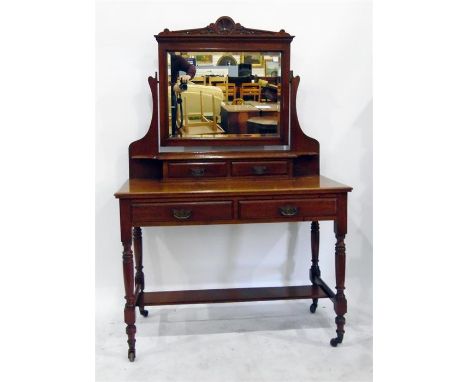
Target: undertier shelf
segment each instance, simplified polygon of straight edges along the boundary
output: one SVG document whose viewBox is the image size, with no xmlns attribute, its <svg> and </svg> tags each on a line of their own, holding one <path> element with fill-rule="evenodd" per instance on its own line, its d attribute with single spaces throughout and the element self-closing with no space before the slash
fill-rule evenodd
<svg viewBox="0 0 468 382">
<path fill-rule="evenodd" d="M 245 288 L 221 289 L 190 290 L 150 292 L 145 292 L 141 295 L 143 305 L 147 306 L 158 305 L 187 304 L 220 303 L 271 300 L 303 299 L 322 298 L 333 298 L 333 296 L 328 294 L 326 290 L 330 288 L 317 285 L 303 285 L 299 286 L 277 287 Z"/>
</svg>

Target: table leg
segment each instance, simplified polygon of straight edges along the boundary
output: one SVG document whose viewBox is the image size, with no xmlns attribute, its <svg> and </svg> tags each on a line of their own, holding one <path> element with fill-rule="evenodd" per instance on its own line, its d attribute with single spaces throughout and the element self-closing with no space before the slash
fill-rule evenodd
<svg viewBox="0 0 468 382">
<path fill-rule="evenodd" d="M 346 321 L 344 315 L 347 311 L 347 301 L 344 293 L 345 285 L 344 287 L 345 273 L 345 264 L 346 260 L 344 239 L 346 235 L 336 235 L 337 241 L 335 247 L 335 262 L 336 284 L 336 288 L 337 292 L 335 297 L 334 306 L 336 314 L 335 322 L 337 326 L 337 331 L 336 329 L 337 337 L 330 341 L 331 345 L 335 347 L 342 342 L 345 331 L 344 330 L 344 326 Z"/>
<path fill-rule="evenodd" d="M 123 273 L 125 293 L 125 299 L 124 318 L 126 325 L 127 323 L 126 331 L 128 338 L 128 357 L 131 362 L 133 362 L 135 358 L 135 336 L 136 332 L 135 319 L 135 308 L 134 273 L 134 265 L 132 245 L 131 206 L 129 200 L 120 200 L 120 220 L 121 240 L 123 247 Z"/>
<path fill-rule="evenodd" d="M 320 236 L 319 229 L 319 222 L 314 220 L 311 224 L 311 245 L 312 259 L 312 263 L 309 274 L 311 283 L 316 286 L 316 278 L 321 276 L 320 268 L 318 264 L 319 260 L 319 240 Z M 310 312 L 315 313 L 318 303 L 318 298 L 313 298 L 312 303 L 310 307 Z"/>
<path fill-rule="evenodd" d="M 133 362 L 135 358 L 135 336 L 136 332 L 135 319 L 135 306 L 134 283 L 134 275 L 133 270 L 134 266 L 133 261 L 133 253 L 131 247 L 131 242 L 123 243 L 124 250 L 123 253 L 123 268 L 125 291 L 125 296 L 126 302 L 124 312 L 125 323 L 127 324 L 126 331 L 128 338 L 128 359 Z"/>
<path fill-rule="evenodd" d="M 143 265 L 142 240 L 142 232 L 140 227 L 133 227 L 133 237 L 135 257 L 135 268 L 136 272 L 135 277 L 135 285 L 139 284 L 141 292 L 138 304 L 140 314 L 147 318 L 148 315 L 148 311 L 144 309 L 144 300 L 143 295 L 145 284 L 144 280 Z"/>
<path fill-rule="evenodd" d="M 334 301 L 334 308 L 336 315 L 335 322 L 337 326 L 337 337 L 331 339 L 330 343 L 334 348 L 343 341 L 344 332 L 344 326 L 346 321 L 344 316 L 347 311 L 347 301 L 344 293 L 345 287 L 345 274 L 346 260 L 345 245 L 344 241 L 347 229 L 347 198 L 345 194 L 339 198 L 339 215 L 337 220 L 335 220 L 334 229 L 336 238 L 335 251 L 335 261 L 336 293 Z"/>
<path fill-rule="evenodd" d="M 347 301 L 344 293 L 345 287 L 346 254 L 346 249 L 344 241 L 347 229 L 347 195 L 341 195 L 338 200 L 338 216 L 335 222 L 335 235 L 336 239 L 335 250 L 335 267 L 336 289 L 334 304 L 336 316 L 335 320 L 337 337 L 330 339 L 330 344 L 335 347 L 340 343 L 343 342 L 344 328 L 346 321 L 344 317 L 347 311 Z"/>
</svg>

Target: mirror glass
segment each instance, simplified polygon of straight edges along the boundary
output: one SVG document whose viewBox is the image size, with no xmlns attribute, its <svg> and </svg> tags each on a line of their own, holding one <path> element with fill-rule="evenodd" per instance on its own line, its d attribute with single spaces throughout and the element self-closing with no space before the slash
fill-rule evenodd
<svg viewBox="0 0 468 382">
<path fill-rule="evenodd" d="M 170 138 L 220 138 L 270 137 L 279 135 L 281 87 L 281 52 L 202 52 L 168 52 L 168 125 Z"/>
</svg>

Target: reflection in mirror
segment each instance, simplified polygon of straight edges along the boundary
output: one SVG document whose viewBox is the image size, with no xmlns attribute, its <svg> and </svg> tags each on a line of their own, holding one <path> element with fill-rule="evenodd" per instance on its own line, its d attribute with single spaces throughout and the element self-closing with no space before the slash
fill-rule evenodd
<svg viewBox="0 0 468 382">
<path fill-rule="evenodd" d="M 174 138 L 225 138 L 279 136 L 280 99 L 281 95 L 281 52 L 214 52 L 168 52 L 168 95 L 169 137 Z"/>
</svg>

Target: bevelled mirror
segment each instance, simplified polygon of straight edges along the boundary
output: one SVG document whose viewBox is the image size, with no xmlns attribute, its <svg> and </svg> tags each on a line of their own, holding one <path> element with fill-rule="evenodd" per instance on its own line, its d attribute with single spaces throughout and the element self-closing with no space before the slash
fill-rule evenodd
<svg viewBox="0 0 468 382">
<path fill-rule="evenodd" d="M 275 32 L 248 29 L 236 24 L 228 17 L 222 17 L 206 28 L 176 31 L 166 30 L 155 36 L 159 44 L 159 64 L 160 142 L 161 146 L 272 145 L 283 145 L 288 143 L 289 111 L 289 44 L 293 37 L 283 31 Z"/>
</svg>

